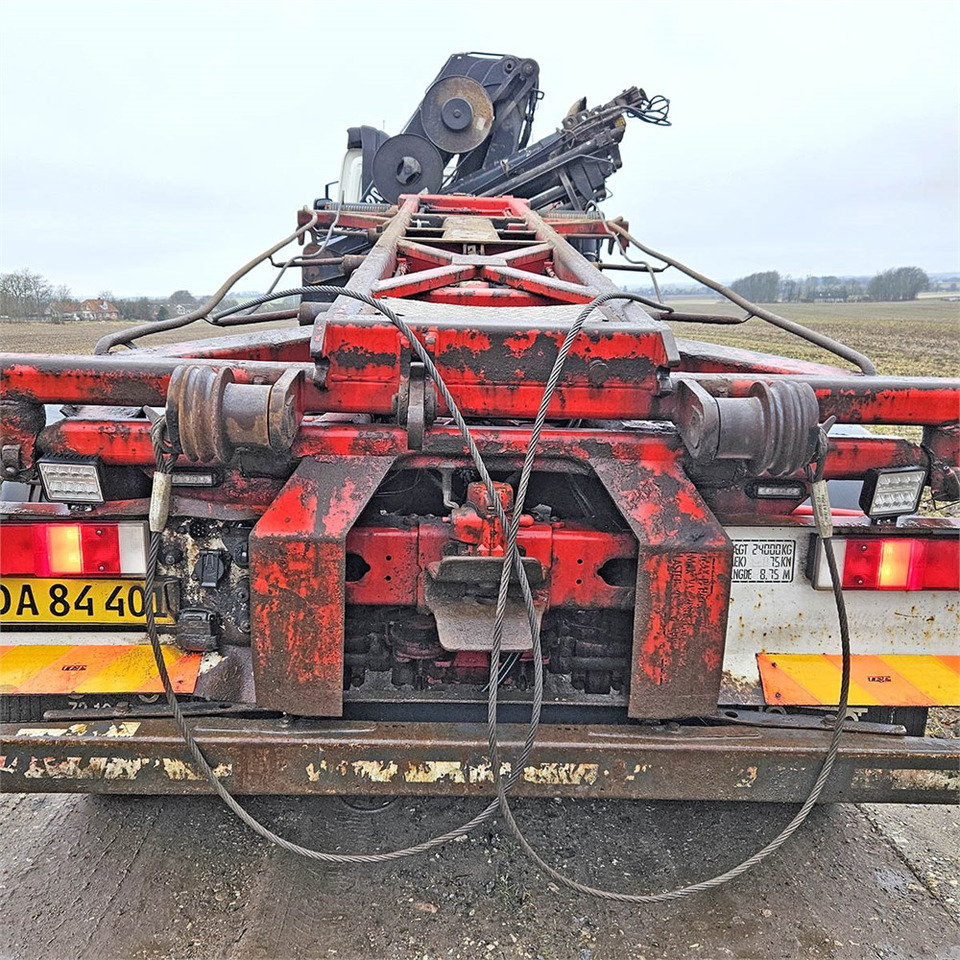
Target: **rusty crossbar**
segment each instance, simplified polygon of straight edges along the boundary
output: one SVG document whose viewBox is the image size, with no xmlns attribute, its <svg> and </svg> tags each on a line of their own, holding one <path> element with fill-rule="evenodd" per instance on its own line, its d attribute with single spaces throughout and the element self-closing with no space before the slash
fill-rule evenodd
<svg viewBox="0 0 960 960">
<path fill-rule="evenodd" d="M 515 788 L 518 795 L 645 799 L 794 802 L 804 798 L 822 762 L 829 731 L 733 727 L 552 725 L 541 728 L 540 739 Z M 345 794 L 488 795 L 494 792 L 485 725 L 302 720 L 287 724 L 274 720 L 203 718 L 191 723 L 214 767 L 233 792 L 240 794 Z M 0 726 L 4 754 L 0 759 L 0 787 L 5 792 L 95 792 L 137 794 L 209 793 L 212 789 L 187 760 L 181 737 L 169 719 Z M 832 778 L 821 799 L 826 802 L 878 801 L 956 803 L 960 795 L 960 741 L 853 733 L 845 735 Z M 500 741 L 506 758 L 519 754 L 525 727 L 504 725 Z"/>
</svg>

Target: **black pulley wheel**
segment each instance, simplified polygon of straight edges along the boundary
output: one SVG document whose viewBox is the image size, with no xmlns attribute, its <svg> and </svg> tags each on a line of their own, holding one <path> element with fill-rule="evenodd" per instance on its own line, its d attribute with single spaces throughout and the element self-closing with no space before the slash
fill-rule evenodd
<svg viewBox="0 0 960 960">
<path fill-rule="evenodd" d="M 425 190 L 429 193 L 436 193 L 442 184 L 444 161 L 436 147 L 426 139 L 412 134 L 402 134 L 386 140 L 376 152 L 373 163 L 373 180 L 379 193 L 388 203 L 395 203 L 401 194 L 418 194 Z"/>
<path fill-rule="evenodd" d="M 421 121 L 424 131 L 432 142 L 441 150 L 453 154 L 461 154 L 476 148 L 489 136 L 494 116 L 493 104 L 485 88 L 472 78 L 455 76 L 439 80 L 427 91 L 420 108 Z"/>
</svg>

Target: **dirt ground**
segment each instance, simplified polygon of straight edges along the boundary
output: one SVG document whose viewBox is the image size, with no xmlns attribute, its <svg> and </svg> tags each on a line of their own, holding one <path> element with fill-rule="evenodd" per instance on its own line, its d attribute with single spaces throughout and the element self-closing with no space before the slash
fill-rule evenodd
<svg viewBox="0 0 960 960">
<path fill-rule="evenodd" d="M 132 799 L 18 795 L 0 798 L 5 853 L 0 882 L 0 956 L 25 960 L 140 958 L 255 960 L 282 958 L 529 958 L 585 960 L 676 958 L 960 959 L 958 898 L 960 814 L 956 808 L 830 806 L 819 808 L 788 845 L 751 874 L 719 891 L 666 906 L 640 908 L 581 898 L 544 881 L 496 826 L 427 856 L 378 867 L 316 867 L 253 838 L 216 800 L 203 798 Z M 545 855 L 582 881 L 648 892 L 701 878 L 732 865 L 771 837 L 794 810 L 775 805 L 564 801 L 519 801 L 519 819 Z M 446 799 L 399 801 L 380 814 L 359 814 L 331 798 L 300 800 L 264 798 L 250 802 L 254 811 L 291 839 L 335 850 L 375 850 L 402 845 L 462 821 L 476 805 Z"/>
<path fill-rule="evenodd" d="M 639 908 L 579 897 L 544 880 L 497 824 L 434 854 L 377 867 L 317 867 L 253 838 L 215 799 L 10 795 L 0 797 L 0 827 L 4 840 L 0 879 L 0 956 L 20 960 L 155 960 L 284 960 L 288 958 L 416 958 L 542 958 L 546 960 L 652 960 L 656 958 L 834 958 L 838 960 L 960 959 L 960 811 L 957 807 L 838 805 L 817 808 L 805 826 L 779 853 L 746 876 L 714 893 L 660 907 Z M 553 801 L 518 801 L 518 818 L 544 857 L 582 881 L 642 892 L 658 891 L 718 873 L 764 845 L 795 809 L 772 805 Z M 478 805 L 454 800 L 400 800 L 381 813 L 361 814 L 330 798 L 251 800 L 252 810 L 289 838 L 325 849 L 378 851 L 408 844 L 470 818 Z M 877 356 L 883 373 L 955 372 L 958 339 L 955 304 L 892 305 L 891 324 L 878 323 L 876 305 L 815 305 L 798 317 Z M 2 324 L 0 344 L 4 350 L 36 350 L 41 342 L 63 351 L 89 350 L 102 333 L 124 325 L 80 324 L 60 326 Z M 680 337 L 713 337 L 738 346 L 759 335 L 762 349 L 782 349 L 781 335 L 751 324 L 725 330 L 678 324 Z M 930 731 L 938 736 L 957 736 L 960 711 L 944 710 L 932 717 Z M 197 326 L 189 334 L 209 336 L 211 329 Z M 802 347 L 794 355 L 825 358 Z"/>
</svg>

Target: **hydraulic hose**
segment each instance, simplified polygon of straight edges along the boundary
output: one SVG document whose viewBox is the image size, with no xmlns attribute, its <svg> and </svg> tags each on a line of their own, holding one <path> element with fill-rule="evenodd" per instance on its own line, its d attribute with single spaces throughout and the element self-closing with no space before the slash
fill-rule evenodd
<svg viewBox="0 0 960 960">
<path fill-rule="evenodd" d="M 838 752 L 848 700 L 850 665 L 849 633 L 839 574 L 832 548 L 832 519 L 822 475 L 826 449 L 825 436 L 822 432 L 812 498 L 818 527 L 824 545 L 837 607 L 841 638 L 842 674 L 837 717 L 821 769 L 801 809 L 773 840 L 737 866 L 711 879 L 658 894 L 629 894 L 595 888 L 570 879 L 545 862 L 523 835 L 506 796 L 520 775 L 537 738 L 543 696 L 542 641 L 529 584 L 516 543 L 523 506 L 542 429 L 567 356 L 589 313 L 610 299 L 638 299 L 633 294 L 605 293 L 586 306 L 565 336 L 544 391 L 523 464 L 512 519 L 507 518 L 471 432 L 426 348 L 408 325 L 385 304 L 366 295 L 339 287 L 313 286 L 260 296 L 220 315 L 225 316 L 269 301 L 310 291 L 341 295 L 362 301 L 379 312 L 403 333 L 450 410 L 506 535 L 506 547 L 495 616 L 488 685 L 488 742 L 497 798 L 470 821 L 453 830 L 410 847 L 379 854 L 336 854 L 304 847 L 278 836 L 243 808 L 215 774 L 185 720 L 165 666 L 151 601 L 145 604 L 148 635 L 172 716 L 197 766 L 229 809 L 255 833 L 289 851 L 317 861 L 333 863 L 379 863 L 424 852 L 461 836 L 501 812 L 522 849 L 544 873 L 574 891 L 609 900 L 648 904 L 683 898 L 730 882 L 770 856 L 799 828 L 817 802 L 830 775 Z M 497 707 L 501 645 L 511 571 L 515 567 L 532 636 L 534 675 L 534 696 L 527 736 L 514 770 L 505 776 L 501 766 L 497 727 Z M 167 444 L 165 418 L 158 419 L 152 431 L 156 463 L 145 593 L 149 599 L 153 595 L 161 538 L 169 505 L 169 480 L 178 452 Z"/>
<path fill-rule="evenodd" d="M 94 355 L 107 355 L 114 346 L 130 342 L 149 335 L 186 326 L 195 321 L 204 318 L 220 303 L 235 284 L 258 265 L 291 242 L 302 236 L 316 225 L 319 214 L 313 211 L 310 221 L 245 264 L 227 278 L 214 295 L 207 300 L 203 305 L 184 315 L 144 324 L 106 335 L 99 340 L 94 349 Z"/>
<path fill-rule="evenodd" d="M 854 364 L 867 376 L 876 376 L 876 368 L 872 361 L 862 353 L 826 335 L 765 309 L 741 296 L 728 287 L 696 271 L 692 268 L 643 244 L 615 221 L 606 221 L 606 227 L 616 235 L 652 257 L 672 266 L 701 284 L 713 290 L 758 318 L 785 331 L 803 339 Z"/>
</svg>

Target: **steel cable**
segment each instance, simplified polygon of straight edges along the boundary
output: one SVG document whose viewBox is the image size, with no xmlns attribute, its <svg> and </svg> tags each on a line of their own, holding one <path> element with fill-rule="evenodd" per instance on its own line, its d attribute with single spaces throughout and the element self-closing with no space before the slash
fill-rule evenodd
<svg viewBox="0 0 960 960">
<path fill-rule="evenodd" d="M 318 861 L 336 863 L 380 863 L 425 852 L 468 833 L 500 811 L 524 852 L 543 872 L 573 891 L 608 900 L 648 904 L 683 898 L 725 884 L 749 870 L 778 849 L 806 819 L 822 793 L 838 753 L 848 699 L 850 659 L 849 632 L 839 575 L 829 536 L 823 539 L 840 625 L 842 653 L 841 691 L 835 727 L 818 776 L 802 808 L 775 838 L 751 856 L 724 873 L 704 881 L 658 894 L 625 894 L 584 885 L 565 876 L 544 861 L 526 839 L 514 817 L 506 795 L 523 770 L 538 734 L 543 690 L 542 652 L 535 605 L 516 542 L 523 505 L 541 432 L 567 356 L 590 313 L 609 299 L 643 299 L 621 292 L 602 294 L 586 305 L 566 335 L 545 388 L 531 434 L 519 482 L 512 521 L 508 519 L 469 428 L 427 350 L 406 323 L 386 305 L 362 293 L 338 287 L 317 286 L 264 295 L 219 314 L 218 318 L 279 298 L 311 291 L 337 293 L 363 302 L 382 314 L 402 332 L 446 403 L 481 478 L 507 539 L 495 617 L 488 686 L 488 743 L 497 799 L 463 826 L 408 848 L 377 854 L 336 854 L 310 849 L 282 838 L 260 823 L 239 804 L 216 775 L 186 723 L 169 679 L 156 628 L 152 600 L 145 604 L 148 634 L 173 718 L 193 758 L 218 795 L 233 813 L 257 834 L 288 851 Z M 497 710 L 501 643 L 510 581 L 514 560 L 532 637 L 534 673 L 534 696 L 526 740 L 518 758 L 517 769 L 503 776 L 497 732 Z M 165 418 L 159 418 L 152 431 L 158 472 L 171 472 L 175 458 L 165 446 Z M 160 533 L 152 533 L 147 568 L 146 596 L 152 599 L 160 546 Z"/>
<path fill-rule="evenodd" d="M 465 835 L 494 816 L 500 807 L 495 799 L 474 818 L 454 830 L 410 847 L 379 854 L 335 854 L 304 847 L 279 836 L 260 823 L 241 806 L 218 778 L 186 723 L 170 682 L 159 641 L 151 602 L 146 604 L 147 632 L 174 721 L 191 755 L 220 798 L 236 816 L 258 835 L 293 853 L 318 861 L 334 863 L 380 863 L 422 853 Z M 407 324 L 385 305 L 364 294 L 337 287 L 317 286 L 264 295 L 244 303 L 221 314 L 226 315 L 250 308 L 273 299 L 302 294 L 308 290 L 347 296 L 365 302 L 388 318 L 409 341 L 442 395 L 463 437 L 503 528 L 507 529 L 508 521 L 489 474 L 466 422 L 429 354 Z M 527 737 L 521 751 L 518 771 L 507 778 L 508 789 L 518 776 L 535 742 L 542 698 L 542 654 L 539 661 L 539 685 L 535 690 L 535 702 Z M 158 472 L 172 472 L 174 459 L 165 445 L 166 419 L 161 416 L 153 426 L 151 433 Z M 536 651 L 540 650 L 539 628 L 526 574 L 521 561 L 517 566 Z M 160 533 L 151 533 L 145 593 L 152 598 L 160 546 Z"/>
<path fill-rule="evenodd" d="M 751 869 L 777 850 L 803 823 L 816 803 L 830 775 L 839 747 L 848 700 L 850 664 L 849 631 L 838 571 L 830 538 L 823 538 L 838 613 L 842 652 L 841 686 L 837 718 L 820 772 L 806 800 L 796 815 L 771 842 L 730 870 L 707 880 L 658 894 L 627 894 L 584 885 L 559 872 L 544 861 L 528 841 L 514 818 L 507 796 L 507 789 L 499 772 L 499 747 L 496 736 L 497 690 L 493 682 L 488 693 L 488 715 L 489 747 L 500 809 L 508 826 L 523 850 L 541 870 L 553 879 L 576 892 L 619 902 L 650 904 L 679 899 L 723 885 Z M 589 314 L 605 300 L 632 298 L 629 294 L 610 293 L 597 298 L 583 310 L 568 330 L 547 382 L 528 445 L 516 494 L 513 520 L 507 529 L 507 544 L 496 609 L 490 671 L 491 677 L 497 676 L 511 566 L 516 553 L 516 539 L 539 438 L 546 419 L 549 403 L 560 379 L 567 355 Z M 826 432 L 820 431 L 817 480 L 821 480 L 826 451 Z"/>
</svg>

